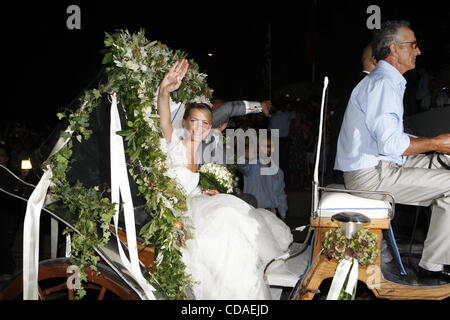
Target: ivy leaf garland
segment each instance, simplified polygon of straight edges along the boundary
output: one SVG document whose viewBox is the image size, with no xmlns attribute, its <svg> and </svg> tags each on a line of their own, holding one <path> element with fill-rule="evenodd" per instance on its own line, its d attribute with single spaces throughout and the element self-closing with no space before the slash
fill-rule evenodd
<svg viewBox="0 0 450 320">
<path fill-rule="evenodd" d="M 89 117 L 93 109 L 98 105 L 103 94 L 112 91 L 116 93 L 120 104 L 125 110 L 127 120 L 119 134 L 126 140 L 126 151 L 129 157 L 128 170 L 136 184 L 140 194 L 146 199 L 146 209 L 151 212 L 152 218 L 140 231 L 140 235 L 145 241 L 144 245 L 151 245 L 155 247 L 156 272 L 148 277 L 149 282 L 160 289 L 162 294 L 168 299 L 186 299 L 185 289 L 193 284 L 191 276 L 185 273 L 185 266 L 181 258 L 181 248 L 190 235 L 189 224 L 181 214 L 186 208 L 186 196 L 181 186 L 169 176 L 164 145 L 161 141 L 161 131 L 158 125 L 158 117 L 154 101 L 157 90 L 164 76 L 176 60 L 186 58 L 186 54 L 180 51 L 173 51 L 159 41 L 147 41 L 144 29 L 132 35 L 126 30 L 120 30 L 114 34 L 105 33 L 105 53 L 103 61 L 106 66 L 107 82 L 96 89 L 86 92 L 80 100 L 81 107 L 71 114 L 57 113 L 58 118 L 67 118 L 74 136 L 80 143 L 90 138 Z M 69 140 L 67 144 L 49 160 L 53 173 L 51 193 L 58 200 L 72 213 L 78 217 L 78 221 L 73 225 L 81 234 L 77 234 L 67 228 L 64 233 L 73 233 L 71 263 L 79 267 L 81 280 L 86 280 L 85 267 L 95 270 L 99 259 L 94 249 L 107 243 L 110 236 L 109 226 L 114 213 L 114 204 L 104 197 L 99 187 L 85 188 L 79 180 L 74 186 L 69 185 L 66 176 L 71 161 L 73 141 Z M 198 65 L 190 60 L 190 67 L 179 89 L 171 95 L 176 102 L 187 102 L 194 101 L 200 97 L 210 98 L 212 90 L 207 87 L 206 74 L 200 73 Z M 85 295 L 85 290 L 81 288 L 76 292 L 79 299 Z M 67 131 L 63 136 L 70 139 Z"/>
<path fill-rule="evenodd" d="M 108 198 L 103 198 L 102 194 L 99 190 L 99 187 L 89 188 L 84 187 L 81 182 L 77 181 L 74 185 L 70 185 L 66 176 L 71 160 L 73 143 L 68 132 L 63 132 L 61 136 L 66 139 L 69 139 L 66 145 L 57 153 L 49 159 L 49 163 L 52 168 L 53 176 L 50 191 L 55 200 L 60 200 L 65 209 L 78 217 L 78 221 L 74 224 L 74 228 L 81 233 L 74 233 L 72 229 L 68 229 L 64 230 L 63 234 L 72 233 L 72 254 L 70 260 L 72 265 L 78 267 L 80 271 L 80 281 L 87 281 L 87 276 L 84 269 L 88 267 L 97 272 L 96 266 L 100 258 L 96 255 L 95 248 L 105 245 L 109 240 L 110 235 L 109 228 L 109 223 L 115 212 L 114 205 L 110 202 Z M 81 97 L 82 106 L 70 115 L 66 115 L 60 112 L 57 116 L 61 119 L 66 117 L 69 123 L 69 127 L 78 141 L 89 139 L 92 131 L 88 129 L 89 123 L 89 116 L 92 111 L 99 103 L 99 98 L 88 91 Z M 76 298 L 81 299 L 86 293 L 85 288 L 76 288 Z M 98 229 L 102 230 L 102 234 L 98 234 Z"/>
</svg>

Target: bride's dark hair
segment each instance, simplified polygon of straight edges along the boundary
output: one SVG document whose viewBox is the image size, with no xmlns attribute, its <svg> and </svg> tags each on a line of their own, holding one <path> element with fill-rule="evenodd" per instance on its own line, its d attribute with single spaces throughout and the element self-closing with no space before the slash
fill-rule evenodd
<svg viewBox="0 0 450 320">
<path fill-rule="evenodd" d="M 213 124 L 212 115 L 212 110 L 210 106 L 204 103 L 190 103 L 185 107 L 185 111 L 182 119 L 186 120 L 190 114 L 191 110 L 195 109 L 198 110 L 204 114 L 208 121 L 211 126 Z"/>
</svg>

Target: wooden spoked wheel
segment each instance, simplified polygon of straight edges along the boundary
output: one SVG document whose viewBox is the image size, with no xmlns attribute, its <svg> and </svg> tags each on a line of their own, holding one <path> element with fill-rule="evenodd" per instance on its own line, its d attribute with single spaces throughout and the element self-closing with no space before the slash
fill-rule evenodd
<svg viewBox="0 0 450 320">
<path fill-rule="evenodd" d="M 111 269 L 105 265 L 99 264 L 98 267 L 99 274 L 89 269 L 86 270 L 88 282 L 83 284 L 87 294 L 83 299 L 94 300 L 139 300 L 139 296 Z M 59 258 L 41 262 L 39 266 L 39 278 L 38 280 L 39 300 L 75 300 L 75 291 L 67 287 L 68 279 L 73 275 L 66 272 L 70 264 L 69 259 L 65 258 Z M 21 299 L 23 290 L 23 279 L 21 273 L 5 287 L 0 293 L 0 300 L 8 300 Z"/>
</svg>

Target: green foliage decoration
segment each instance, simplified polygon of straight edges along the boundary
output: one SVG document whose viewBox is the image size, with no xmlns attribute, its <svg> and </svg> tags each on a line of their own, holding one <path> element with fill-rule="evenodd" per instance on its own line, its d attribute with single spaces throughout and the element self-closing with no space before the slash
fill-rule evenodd
<svg viewBox="0 0 450 320">
<path fill-rule="evenodd" d="M 113 34 L 105 33 L 105 46 L 103 62 L 106 66 L 107 81 L 94 90 L 86 91 L 80 99 L 80 107 L 75 112 L 62 112 L 57 114 L 59 119 L 67 118 L 71 132 L 62 132 L 62 137 L 68 139 L 68 143 L 45 164 L 51 166 L 53 174 L 50 191 L 53 198 L 58 201 L 79 220 L 73 226 L 80 233 L 76 233 L 71 229 L 67 229 L 63 232 L 72 234 L 72 249 L 71 264 L 80 268 L 80 279 L 86 281 L 85 267 L 97 271 L 96 266 L 100 259 L 94 249 L 105 245 L 109 241 L 111 220 L 115 213 L 115 206 L 103 193 L 108 190 L 99 186 L 88 188 L 78 181 L 73 185 L 69 183 L 66 176 L 72 160 L 72 148 L 74 143 L 81 143 L 89 138 L 92 132 L 89 128 L 89 121 L 92 110 L 98 106 L 102 97 L 113 91 L 117 96 L 119 107 L 125 111 L 126 123 L 122 125 L 123 129 L 118 134 L 124 137 L 129 162 L 127 164 L 130 175 L 136 184 L 140 194 L 146 201 L 146 208 L 152 218 L 140 231 L 140 236 L 145 240 L 144 245 L 150 245 L 155 247 L 156 272 L 145 275 L 149 282 L 167 299 L 186 299 L 186 288 L 193 284 L 193 280 L 185 271 L 185 266 L 181 258 L 181 249 L 185 244 L 187 237 L 191 236 L 190 224 L 181 213 L 187 209 L 184 189 L 169 175 L 164 144 L 160 142 L 162 135 L 158 122 L 155 101 L 157 90 L 161 81 L 174 62 L 187 56 L 184 52 L 171 50 L 160 42 L 146 40 L 144 29 L 131 35 L 127 30 L 119 30 Z M 175 102 L 189 102 L 211 97 L 212 90 L 207 87 L 206 74 L 200 73 L 198 65 L 190 59 L 190 67 L 180 88 L 171 95 Z M 76 291 L 76 298 L 81 299 L 87 292 L 81 288 Z"/>
<path fill-rule="evenodd" d="M 341 228 L 337 228 L 328 231 L 325 235 L 323 243 L 324 253 L 330 258 L 334 258 L 338 260 L 354 258 L 357 259 L 359 264 L 364 266 L 375 264 L 378 253 L 377 235 L 369 230 L 367 229 L 362 229 L 355 234 L 350 240 L 346 238 L 342 229 Z"/>
</svg>

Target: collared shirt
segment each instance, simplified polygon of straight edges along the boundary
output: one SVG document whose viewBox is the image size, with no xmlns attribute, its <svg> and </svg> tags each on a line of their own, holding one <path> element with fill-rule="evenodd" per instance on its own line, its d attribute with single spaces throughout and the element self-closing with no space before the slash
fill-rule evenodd
<svg viewBox="0 0 450 320">
<path fill-rule="evenodd" d="M 338 140 L 335 169 L 347 172 L 375 167 L 380 160 L 392 162 L 403 165 L 407 158 L 402 155 L 410 145 L 410 137 L 404 132 L 403 121 L 403 98 L 407 82 L 400 72 L 387 62 L 382 59 L 373 71 L 358 84 L 353 91 L 347 107 Z"/>
<path fill-rule="evenodd" d="M 261 168 L 268 166 L 258 163 L 254 164 L 241 164 L 238 166 L 244 177 L 244 193 L 249 193 L 256 197 L 259 208 L 277 208 L 281 216 L 285 217 L 288 209 L 287 198 L 285 191 L 284 175 L 281 169 L 278 169 L 276 174 L 272 175 L 261 175 Z"/>
</svg>

